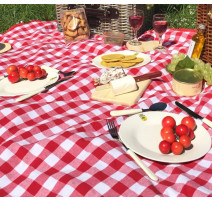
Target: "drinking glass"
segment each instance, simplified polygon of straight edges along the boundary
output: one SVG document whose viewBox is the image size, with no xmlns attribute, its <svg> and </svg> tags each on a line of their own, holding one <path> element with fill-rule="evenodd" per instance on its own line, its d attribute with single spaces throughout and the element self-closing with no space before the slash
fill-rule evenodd
<svg viewBox="0 0 212 201">
<path fill-rule="evenodd" d="M 155 48 L 155 50 L 162 51 L 166 50 L 167 49 L 163 46 L 162 45 L 162 36 L 166 31 L 168 27 L 167 15 L 165 14 L 155 14 L 153 17 L 153 27 L 154 31 L 158 34 L 159 38 L 159 46 Z"/>
<path fill-rule="evenodd" d="M 129 19 L 130 27 L 131 25 L 133 32 L 134 30 L 134 39 L 130 41 L 129 40 L 129 44 L 134 46 L 141 45 L 141 44 L 138 40 L 137 35 L 137 31 L 142 27 L 144 19 L 143 11 L 139 9 L 135 9 L 131 11 L 130 12 Z"/>
</svg>

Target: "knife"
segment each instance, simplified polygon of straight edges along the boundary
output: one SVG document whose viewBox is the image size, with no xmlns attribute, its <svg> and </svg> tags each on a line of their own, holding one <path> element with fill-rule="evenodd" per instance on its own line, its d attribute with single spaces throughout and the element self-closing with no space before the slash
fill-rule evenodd
<svg viewBox="0 0 212 201">
<path fill-rule="evenodd" d="M 180 108 L 186 112 L 191 116 L 197 119 L 200 119 L 206 124 L 210 127 L 212 128 L 212 122 L 206 118 L 203 117 L 194 112 L 188 108 L 177 101 L 175 101 L 175 104 Z"/>
<path fill-rule="evenodd" d="M 73 74 L 72 76 L 66 77 L 59 80 L 52 84 L 46 86 L 42 88 L 36 90 L 31 93 L 24 95 L 16 99 L 16 102 L 19 102 L 31 97 L 37 94 L 50 89 L 51 88 L 61 83 L 62 82 L 63 82 L 73 77 Z"/>
<path fill-rule="evenodd" d="M 159 71 L 154 72 L 150 73 L 149 73 L 142 75 L 134 77 L 135 81 L 138 82 L 153 78 L 161 76 L 163 74 Z M 111 87 L 109 83 L 108 84 L 100 85 L 96 87 L 96 91 L 98 91 L 110 88 Z"/>
</svg>

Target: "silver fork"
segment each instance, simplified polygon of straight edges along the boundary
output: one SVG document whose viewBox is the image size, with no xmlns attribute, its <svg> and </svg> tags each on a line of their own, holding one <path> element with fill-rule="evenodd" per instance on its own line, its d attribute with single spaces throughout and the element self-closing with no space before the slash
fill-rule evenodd
<svg viewBox="0 0 212 201">
<path fill-rule="evenodd" d="M 119 140 L 126 149 L 127 150 L 126 152 L 132 157 L 139 167 L 141 167 L 143 170 L 152 180 L 157 181 L 158 179 L 158 177 L 147 167 L 143 161 L 141 161 L 139 157 L 130 149 L 123 143 L 119 137 L 117 129 L 113 120 L 110 120 L 106 119 L 106 121 L 109 132 L 114 139 Z"/>
</svg>

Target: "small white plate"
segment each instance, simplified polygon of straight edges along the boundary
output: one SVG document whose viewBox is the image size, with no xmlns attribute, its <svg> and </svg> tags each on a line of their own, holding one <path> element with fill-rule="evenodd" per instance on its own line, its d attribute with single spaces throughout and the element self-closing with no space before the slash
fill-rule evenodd
<svg viewBox="0 0 212 201">
<path fill-rule="evenodd" d="M 130 55 L 134 55 L 136 52 L 137 54 L 137 52 L 126 50 L 122 51 L 119 51 L 107 53 L 100 55 L 96 57 L 92 60 L 92 64 L 97 67 L 102 68 L 110 68 L 108 67 L 103 66 L 100 64 L 102 60 L 101 58 L 103 55 L 114 54 L 119 54 Z M 129 68 L 133 68 L 140 67 L 145 65 L 151 61 L 151 57 L 148 55 L 143 53 L 139 53 L 135 56 L 143 58 L 144 60 L 143 62 L 131 67 L 127 67 Z"/>
<path fill-rule="evenodd" d="M 203 156 L 210 150 L 211 146 L 211 138 L 209 134 L 205 128 L 201 125 L 197 123 L 197 127 L 195 131 L 194 130 L 195 137 L 192 141 L 192 147 L 186 150 L 180 155 L 175 155 L 172 153 L 166 154 L 162 154 L 159 149 L 159 144 L 162 139 L 160 133 L 162 127 L 161 123 L 163 118 L 166 116 L 171 116 L 175 119 L 177 124 L 181 124 L 180 123 L 183 117 L 179 115 L 171 113 L 165 112 L 159 112 L 155 111 L 153 112 L 149 112 L 143 113 L 147 117 L 147 121 L 141 120 L 138 114 L 131 116 L 124 121 L 121 125 L 119 130 L 119 134 L 121 139 L 126 146 L 136 153 L 146 158 L 157 161 L 169 163 L 180 163 L 192 161 L 197 159 Z"/>
<path fill-rule="evenodd" d="M 6 97 L 10 97 L 19 95 L 23 95 L 28 94 L 34 91 L 44 87 L 57 81 L 59 77 L 58 70 L 55 69 L 44 65 L 40 67 L 44 69 L 45 69 L 48 74 L 46 78 L 44 79 L 38 79 L 34 81 L 24 80 L 20 81 L 16 83 L 12 83 L 7 79 L 9 78 L 5 78 L 0 81 L 0 96 Z"/>
</svg>

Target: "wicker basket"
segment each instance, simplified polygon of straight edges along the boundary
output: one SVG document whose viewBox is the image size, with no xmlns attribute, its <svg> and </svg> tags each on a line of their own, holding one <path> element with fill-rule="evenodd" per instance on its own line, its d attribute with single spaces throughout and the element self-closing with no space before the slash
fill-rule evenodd
<svg viewBox="0 0 212 201">
<path fill-rule="evenodd" d="M 206 38 L 203 50 L 201 55 L 201 59 L 205 62 L 211 63 L 212 65 L 212 21 L 209 17 L 208 15 L 209 11 L 212 11 L 212 5 L 210 4 L 198 4 L 197 11 L 197 26 L 200 23 L 202 23 L 206 25 L 205 38 Z"/>
<path fill-rule="evenodd" d="M 101 23 L 100 26 L 94 29 L 92 28 L 90 28 L 91 32 L 91 34 L 103 34 L 104 31 L 111 31 L 111 30 L 120 32 L 124 33 L 126 37 L 125 38 L 126 40 L 130 39 L 133 35 L 133 33 L 130 26 L 128 22 L 128 19 L 129 11 L 133 9 L 133 6 L 130 4 L 123 4 L 125 5 L 117 4 L 100 4 L 100 8 L 103 9 L 104 9 L 109 6 L 116 8 L 119 10 L 119 18 L 117 19 L 111 19 L 111 23 L 105 22 Z M 58 24 L 58 31 L 62 32 L 62 29 L 60 15 L 61 10 L 67 10 L 68 8 L 68 4 L 56 4 L 56 12 Z"/>
<path fill-rule="evenodd" d="M 129 24 L 128 19 L 129 14 L 130 10 L 134 9 L 138 6 L 131 4 L 100 4 L 100 9 L 104 9 L 109 6 L 115 8 L 119 10 L 119 18 L 117 19 L 112 19 L 110 23 L 106 22 L 102 22 L 99 27 L 94 29 L 90 27 L 91 33 L 92 34 L 103 34 L 104 31 L 112 31 L 110 30 L 121 32 L 125 34 L 125 40 L 128 40 L 133 38 L 133 32 Z M 146 5 L 142 4 L 140 4 L 139 8 L 143 7 L 142 8 L 144 11 L 144 15 L 145 20 L 144 24 L 138 34 L 140 34 L 149 29 L 149 24 L 153 24 L 148 22 L 148 20 L 152 21 L 153 12 L 146 9 Z M 61 10 L 67 10 L 68 8 L 68 4 L 56 4 L 56 13 L 58 24 L 58 31 L 62 32 L 62 29 L 60 15 Z M 83 8 L 83 5 L 79 5 L 77 6 L 82 6 Z"/>
</svg>

